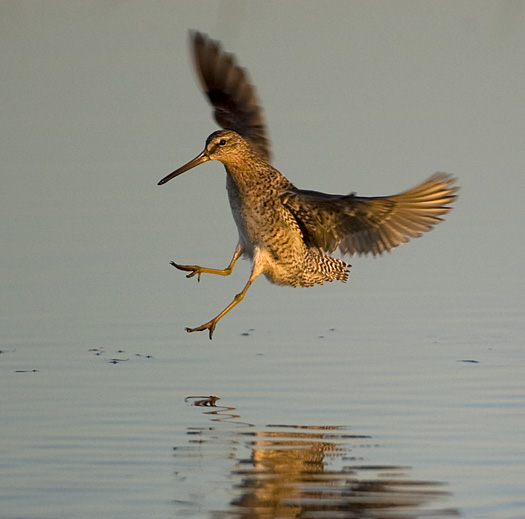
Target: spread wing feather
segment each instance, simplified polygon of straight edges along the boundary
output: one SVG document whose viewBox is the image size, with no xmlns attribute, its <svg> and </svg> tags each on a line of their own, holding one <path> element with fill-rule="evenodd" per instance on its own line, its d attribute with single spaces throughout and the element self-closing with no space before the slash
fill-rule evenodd
<svg viewBox="0 0 525 519">
<path fill-rule="evenodd" d="M 432 229 L 451 208 L 447 205 L 455 199 L 458 188 L 452 185 L 455 180 L 451 175 L 438 173 L 426 181 L 412 189 L 396 195 L 383 197 L 360 197 L 353 194 L 347 195 L 331 195 L 313 191 L 294 189 L 286 192 L 282 197 L 283 203 L 292 213 L 298 222 L 308 245 L 317 247 L 329 254 L 339 248 L 343 254 L 368 254 L 379 255 Z"/>
</svg>

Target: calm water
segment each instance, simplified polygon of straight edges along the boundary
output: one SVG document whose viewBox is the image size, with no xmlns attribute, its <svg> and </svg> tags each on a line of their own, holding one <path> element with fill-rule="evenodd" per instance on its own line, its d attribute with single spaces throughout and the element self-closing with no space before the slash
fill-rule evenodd
<svg viewBox="0 0 525 519">
<path fill-rule="evenodd" d="M 0 303 L 0 519 L 123 518 L 419 518 L 460 516 L 473 519 L 523 519 L 525 515 L 525 275 L 523 142 L 524 12 L 519 2 L 334 2 L 320 9 L 315 2 L 180 2 L 19 2 L 0 3 L 3 83 L 0 90 L 2 155 Z M 168 265 L 171 260 L 223 268 L 228 263 L 237 238 L 226 200 L 222 167 L 210 163 L 159 188 L 157 181 L 201 151 L 205 138 L 215 127 L 190 70 L 186 48 L 188 28 L 198 28 L 222 40 L 250 71 L 266 109 L 277 165 L 298 187 L 367 195 L 390 194 L 412 186 L 439 170 L 458 175 L 461 195 L 450 215 L 430 234 L 380 259 L 353 258 L 349 283 L 300 290 L 280 288 L 258 278 L 241 305 L 218 324 L 212 343 L 205 334 L 186 334 L 183 327 L 199 325 L 218 313 L 245 284 L 251 266 L 241 261 L 229 278 L 188 279 Z"/>
<path fill-rule="evenodd" d="M 473 517 L 521 518 L 525 513 L 523 486 L 523 410 L 525 391 L 521 345 L 516 341 L 502 339 L 466 344 L 451 334 L 424 338 L 421 323 L 410 333 L 380 339 L 374 332 L 352 336 L 348 330 L 328 329 L 308 340 L 299 327 L 296 338 L 281 341 L 289 322 L 268 329 L 268 321 L 260 319 L 256 329 L 214 341 L 185 336 L 179 328 L 163 338 L 150 341 L 128 339 L 128 346 L 91 345 L 40 343 L 6 345 L 1 356 L 2 411 L 0 517 L 352 517 Z"/>
</svg>

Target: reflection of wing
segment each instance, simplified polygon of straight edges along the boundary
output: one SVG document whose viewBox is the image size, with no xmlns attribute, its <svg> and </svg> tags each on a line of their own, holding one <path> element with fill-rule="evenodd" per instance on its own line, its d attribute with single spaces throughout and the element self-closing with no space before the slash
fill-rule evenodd
<svg viewBox="0 0 525 519">
<path fill-rule="evenodd" d="M 262 109 L 259 105 L 259 101 L 254 88 L 248 81 L 246 72 L 236 64 L 235 57 L 231 54 L 223 52 L 219 42 L 210 39 L 202 33 L 196 32 L 191 34 L 193 45 L 193 53 L 194 63 L 200 83 L 206 95 L 214 108 L 214 115 L 217 122 L 222 128 L 235 131 L 251 142 L 268 162 L 271 160 L 270 145 Z"/>
<path fill-rule="evenodd" d="M 447 213 L 451 208 L 446 205 L 456 198 L 457 187 L 451 187 L 455 179 L 448 174 L 438 173 L 417 187 L 396 195 L 384 197 L 360 197 L 353 195 L 330 195 L 322 193 L 296 189 L 283 194 L 283 203 L 292 212 L 299 224 L 308 245 L 317 246 L 329 253 L 339 248 L 343 254 L 381 254 L 430 230 L 433 226 L 441 221 L 440 215 Z"/>
</svg>

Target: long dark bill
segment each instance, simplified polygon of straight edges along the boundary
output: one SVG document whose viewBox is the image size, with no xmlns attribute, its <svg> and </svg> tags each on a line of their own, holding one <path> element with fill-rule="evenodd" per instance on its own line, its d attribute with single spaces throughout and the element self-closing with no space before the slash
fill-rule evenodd
<svg viewBox="0 0 525 519">
<path fill-rule="evenodd" d="M 158 185 L 162 185 L 170 180 L 191 169 L 201 164 L 210 160 L 210 159 L 206 154 L 206 149 L 203 152 L 193 159 L 170 174 L 168 175 L 158 182 Z"/>
</svg>

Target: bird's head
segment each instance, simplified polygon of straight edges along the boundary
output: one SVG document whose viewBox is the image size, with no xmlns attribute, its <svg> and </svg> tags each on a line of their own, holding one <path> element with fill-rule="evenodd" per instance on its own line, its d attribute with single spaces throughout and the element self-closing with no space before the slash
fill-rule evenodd
<svg viewBox="0 0 525 519">
<path fill-rule="evenodd" d="M 161 180 L 157 185 L 161 185 L 189 170 L 205 162 L 212 160 L 216 160 L 221 162 L 226 165 L 245 161 L 254 153 L 249 143 L 240 135 L 234 131 L 230 130 L 220 130 L 213 133 L 207 138 L 204 150 L 196 157 Z"/>
</svg>

